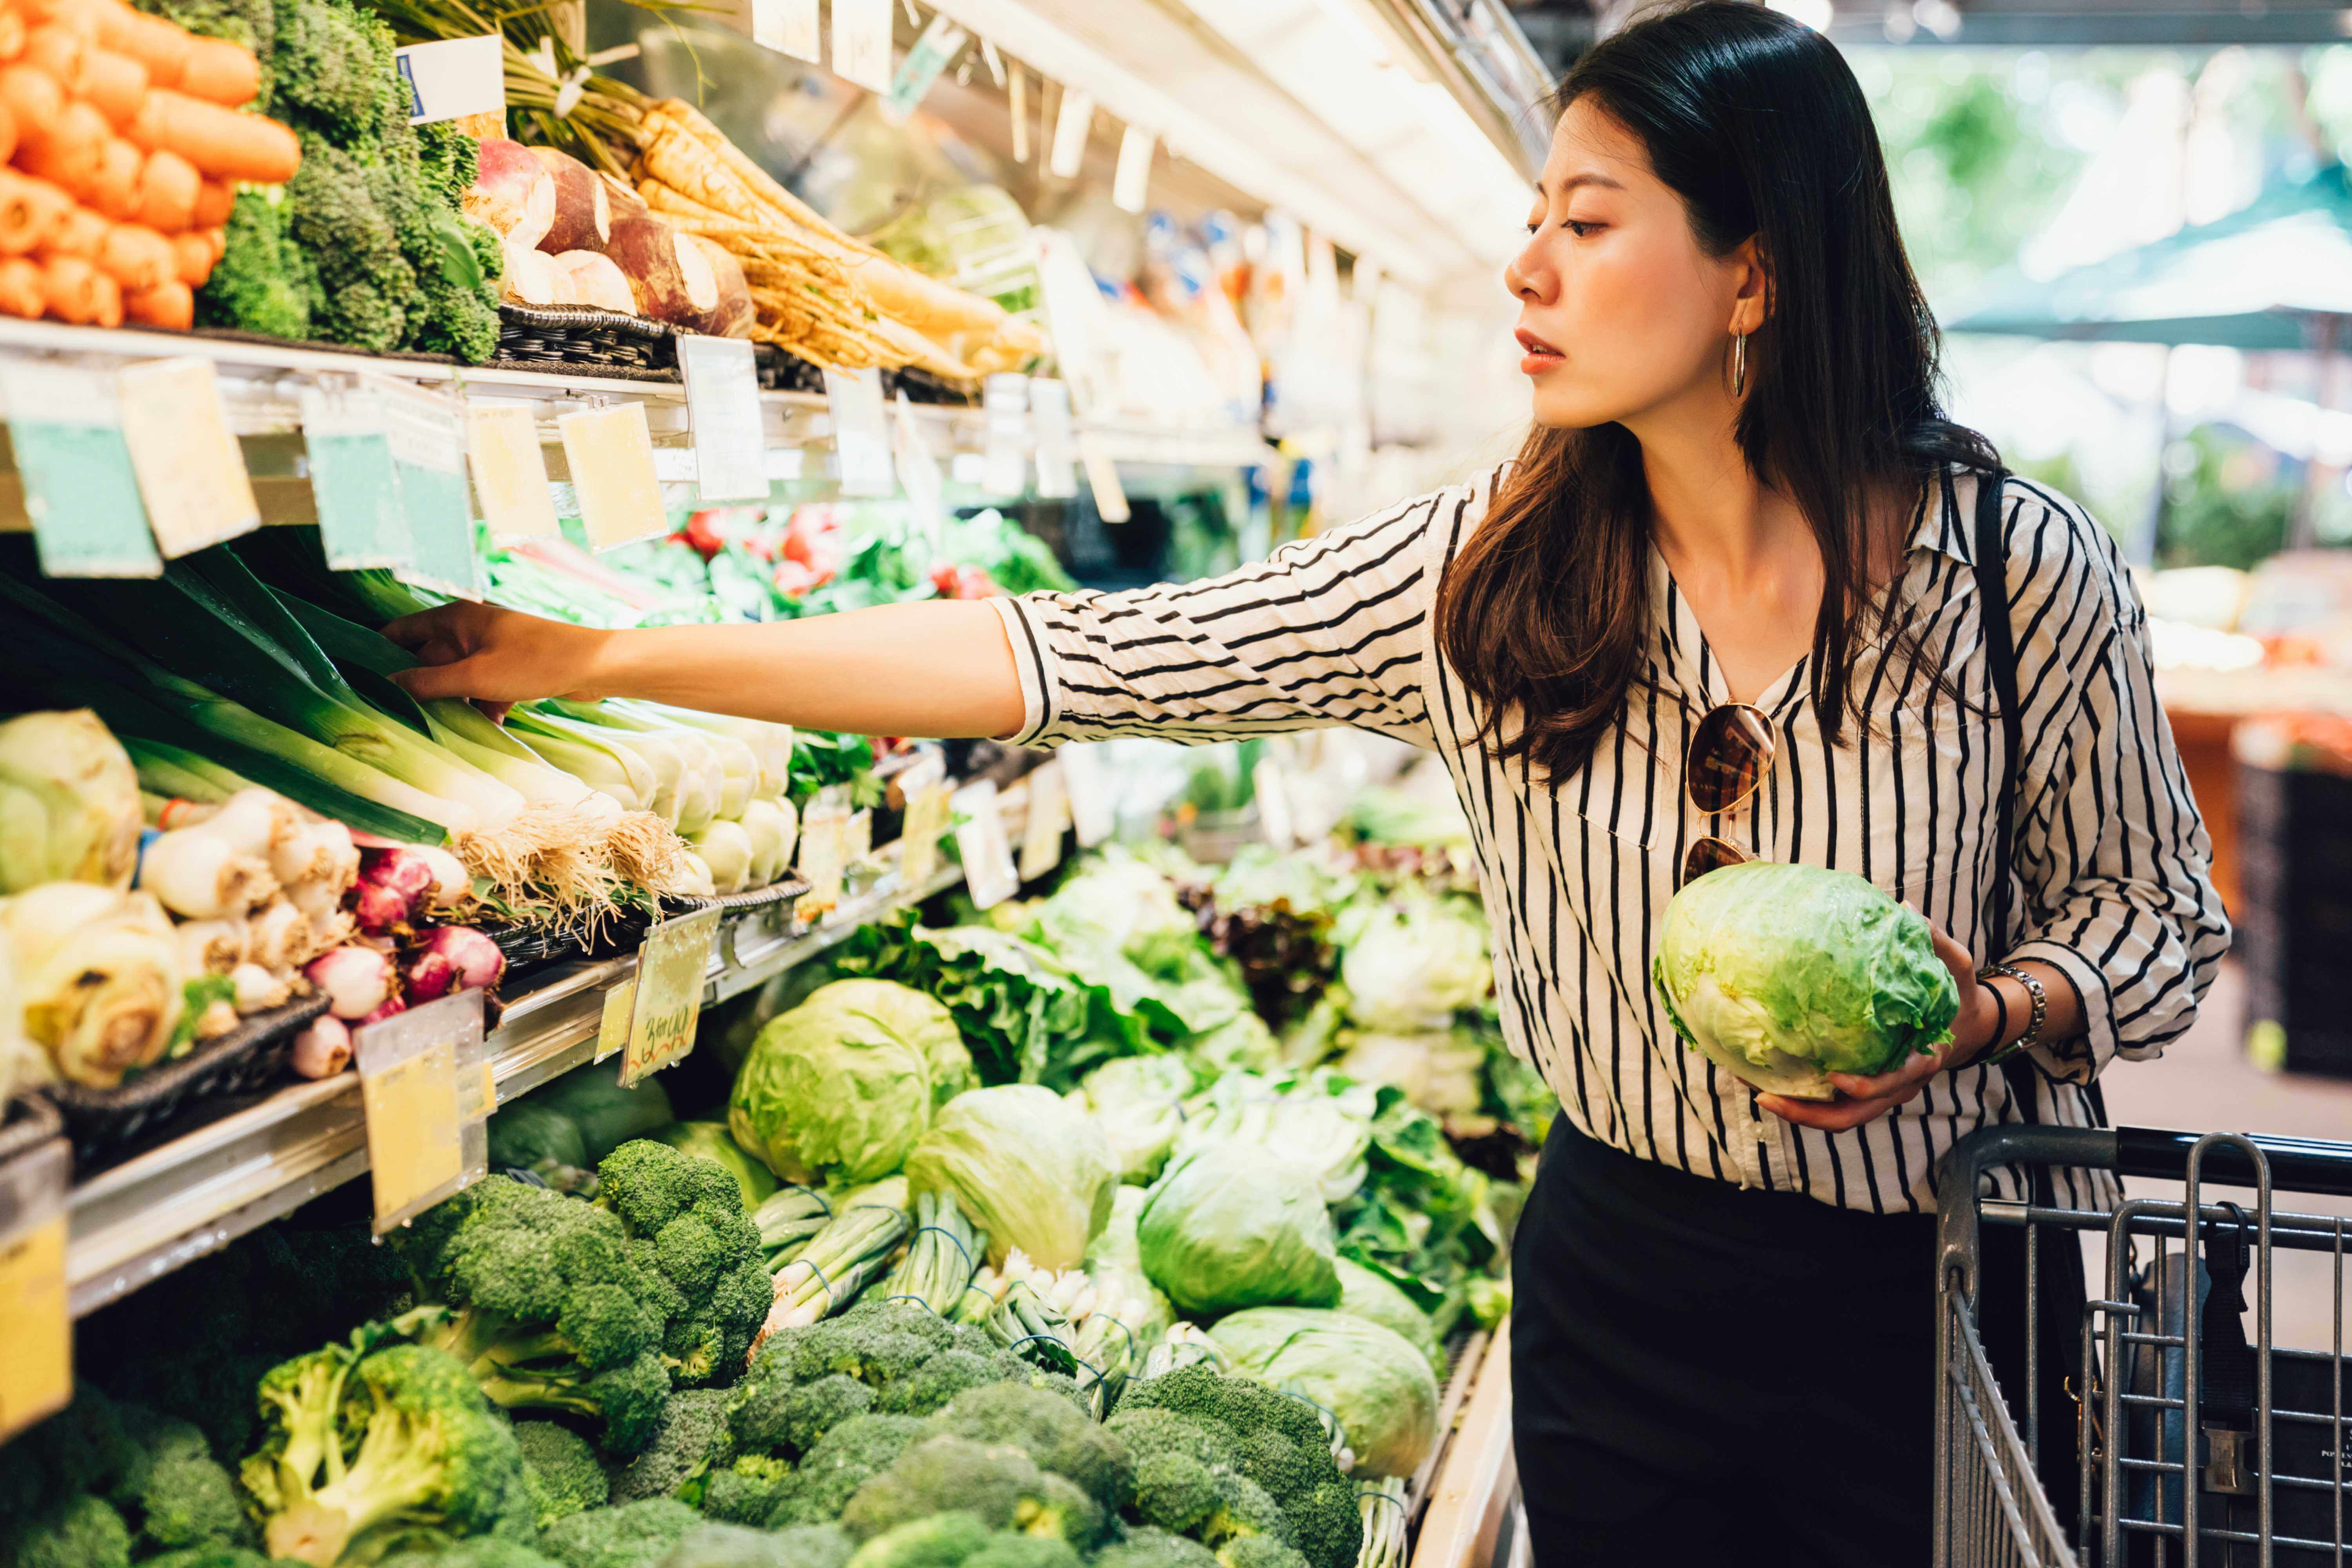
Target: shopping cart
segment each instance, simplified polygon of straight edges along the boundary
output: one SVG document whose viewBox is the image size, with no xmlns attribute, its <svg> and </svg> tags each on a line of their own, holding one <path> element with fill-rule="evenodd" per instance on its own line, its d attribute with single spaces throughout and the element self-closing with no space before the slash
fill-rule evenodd
<svg viewBox="0 0 2352 1568">
<path fill-rule="evenodd" d="M 1940 1172 L 1936 1568 L 2352 1568 L 2347 1532 L 2352 1500 L 2352 1372 L 2345 1360 L 2344 1310 L 2350 1219 L 2273 1211 L 2273 1190 L 2352 1195 L 2352 1145 L 2268 1137 L 2030 1126 L 1989 1127 L 1959 1142 Z M 2043 1409 L 2036 1335 L 2026 1333 L 2024 1393 L 2013 1412 L 1997 1383 L 1979 1330 L 1992 1311 L 2016 1312 L 2017 1301 L 1979 1301 L 1981 1223 L 2025 1226 L 2025 1324 L 2042 1323 L 2037 1237 L 2044 1226 L 2105 1234 L 2105 1279 L 2092 1278 L 2083 1315 L 2079 1382 L 2070 1371 L 2067 1409 Z M 2000 1166 L 2069 1166 L 2185 1182 L 2181 1202 L 2128 1198 L 2108 1214 L 1985 1198 L 1983 1177 Z M 2326 1351 L 2272 1349 L 2273 1254 L 2275 1247 L 2332 1253 L 2333 1329 Z M 2080 1444 L 2079 1526 L 2071 1543 L 2040 1478 L 2041 1447 L 2054 1441 Z M 2213 1200 L 2214 1188 L 2241 1189 L 2252 1201 Z"/>
</svg>

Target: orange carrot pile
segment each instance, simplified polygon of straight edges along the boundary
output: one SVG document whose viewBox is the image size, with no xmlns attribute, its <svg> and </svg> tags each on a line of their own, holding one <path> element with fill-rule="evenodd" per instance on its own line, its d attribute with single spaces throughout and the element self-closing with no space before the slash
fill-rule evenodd
<svg viewBox="0 0 2352 1568">
<path fill-rule="evenodd" d="M 238 184 L 283 184 L 299 165 L 299 142 L 288 126 L 244 109 L 258 90 L 258 65 L 251 51 L 222 40 L 200 37 L 120 0 L 0 0 L 0 314 L 112 326 L 124 322 L 184 329 L 193 325 L 193 290 L 205 282 L 226 247 L 225 226 Z"/>
</svg>

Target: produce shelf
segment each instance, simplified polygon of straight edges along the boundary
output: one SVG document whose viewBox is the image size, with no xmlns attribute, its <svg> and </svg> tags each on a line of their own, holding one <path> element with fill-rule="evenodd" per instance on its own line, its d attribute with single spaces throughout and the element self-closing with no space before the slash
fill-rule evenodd
<svg viewBox="0 0 2352 1568">
<path fill-rule="evenodd" d="M 333 1079 L 295 1084 L 99 1173 L 71 1191 L 67 1273 L 71 1312 L 78 1317 L 110 1303 L 369 1170 L 358 1077 L 349 1071 Z M 500 1105 L 593 1059 L 607 993 L 635 975 L 637 957 L 629 955 L 556 968 L 509 1003 L 487 1042 Z M 705 986 L 706 1006 L 742 993 L 837 944 L 859 927 L 960 884 L 962 870 L 949 861 L 919 887 L 900 888 L 893 875 L 843 901 L 825 921 L 778 929 L 775 915 L 760 910 L 724 925 Z M 896 858 L 896 847 L 883 847 L 874 858 L 886 863 Z"/>
<path fill-rule="evenodd" d="M 1517 1489 L 1517 1479 L 1513 1445 L 1508 1322 L 1505 1323 L 1486 1341 L 1471 1378 L 1468 1356 L 1449 1386 L 1448 1404 L 1454 1404 L 1466 1386 L 1468 1397 L 1454 1407 L 1459 1418 L 1441 1423 L 1441 1445 L 1412 1558 L 1412 1568 L 1488 1568 Z"/>
</svg>

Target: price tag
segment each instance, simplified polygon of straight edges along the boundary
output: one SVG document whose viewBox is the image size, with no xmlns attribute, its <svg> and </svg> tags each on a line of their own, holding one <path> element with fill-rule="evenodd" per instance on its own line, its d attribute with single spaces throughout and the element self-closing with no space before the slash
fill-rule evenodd
<svg viewBox="0 0 2352 1568">
<path fill-rule="evenodd" d="M 1063 773 L 1067 802 L 1076 841 L 1081 847 L 1091 848 L 1109 840 L 1116 828 L 1116 805 L 1112 796 L 1104 752 L 1099 742 L 1074 742 L 1064 746 L 1055 753 Z"/>
<path fill-rule="evenodd" d="M 486 1173 L 487 1144 L 480 1083 L 485 1054 L 480 990 L 471 989 L 412 1008 L 355 1032 L 354 1055 L 361 1079 L 374 1204 L 373 1231 L 383 1234 Z"/>
<path fill-rule="evenodd" d="M 844 79 L 879 94 L 889 90 L 892 35 L 892 0 L 833 0 L 833 71 Z"/>
<path fill-rule="evenodd" d="M 1029 377 L 1018 373 L 1002 373 L 989 375 L 984 383 L 983 407 L 985 443 L 981 487 L 991 495 L 1009 498 L 1021 496 L 1027 488 L 1028 412 L 1030 404 Z"/>
<path fill-rule="evenodd" d="M 1030 407 L 1034 421 L 1037 493 L 1043 499 L 1066 499 L 1076 495 L 1075 446 L 1072 430 L 1071 405 L 1068 384 L 1056 378 L 1031 378 L 1029 388 Z"/>
<path fill-rule="evenodd" d="M 479 599 L 482 585 L 474 549 L 471 500 L 465 464 L 467 438 L 461 405 L 453 394 L 370 376 L 365 382 L 383 407 L 402 510 L 406 521 L 411 562 L 404 574 L 408 580 L 463 599 Z"/>
<path fill-rule="evenodd" d="M 868 859 L 872 853 L 873 815 L 871 809 L 859 809 L 850 814 L 845 825 L 843 834 L 842 857 L 845 871 Z"/>
<path fill-rule="evenodd" d="M 1277 850 L 1288 850 L 1296 844 L 1295 819 L 1290 803 L 1286 774 L 1280 764 L 1271 758 L 1260 758 L 1252 770 L 1253 791 L 1258 808 L 1262 833 L 1265 841 Z"/>
<path fill-rule="evenodd" d="M 1048 153 L 1048 170 L 1055 179 L 1073 180 L 1081 169 L 1094 113 L 1095 100 L 1092 94 L 1074 89 L 1065 89 Z"/>
<path fill-rule="evenodd" d="M 557 421 L 585 533 L 592 550 L 601 551 L 667 533 L 668 522 L 656 470 L 649 430 L 642 404 L 629 403 L 581 410 L 562 416 Z"/>
<path fill-rule="evenodd" d="M 911 889 L 927 883 L 938 868 L 940 841 L 949 827 L 950 790 L 946 783 L 944 759 L 935 754 L 928 756 L 902 776 L 901 784 L 906 803 L 899 842 L 901 888 Z"/>
<path fill-rule="evenodd" d="M 963 47 L 969 35 L 943 14 L 935 14 L 898 68 L 882 106 L 883 116 L 893 123 L 902 123 Z"/>
<path fill-rule="evenodd" d="M 50 1140 L 0 1168 L 0 1443 L 66 1406 L 72 1394 L 72 1338 L 66 1272 L 68 1220 L 65 1200 L 70 1168 L 70 1145 L 62 1138 Z"/>
<path fill-rule="evenodd" d="M 633 1021 L 635 981 L 634 975 L 605 991 L 593 1062 L 601 1062 L 622 1050 L 627 1043 Z"/>
<path fill-rule="evenodd" d="M 732 500 L 765 500 L 770 490 L 762 458 L 762 421 L 753 347 L 748 340 L 690 333 L 676 340 L 684 378 L 696 460 L 698 498 L 705 504 Z"/>
<path fill-rule="evenodd" d="M 1156 136 L 1131 124 L 1125 128 L 1115 172 L 1112 195 L 1114 205 L 1131 214 L 1142 215 L 1147 204 L 1149 176 L 1156 144 Z"/>
<path fill-rule="evenodd" d="M 11 364 L 0 373 L 0 396 L 5 395 L 10 438 L 43 574 L 51 576 L 157 576 L 163 564 L 131 468 L 114 383 L 102 373 L 29 363 Z"/>
<path fill-rule="evenodd" d="M 1026 165 L 1029 158 L 1029 120 L 1025 100 L 1025 70 L 1016 62 L 1010 65 L 1007 87 L 1011 137 L 1011 156 L 1015 164 Z"/>
<path fill-rule="evenodd" d="M 409 119 L 412 125 L 494 112 L 502 117 L 506 109 L 502 35 L 495 34 L 428 42 L 400 47 L 394 51 L 395 68 L 409 93 Z"/>
<path fill-rule="evenodd" d="M 816 921 L 832 911 L 839 902 L 845 865 L 845 840 L 849 814 L 845 801 L 828 798 L 830 788 L 813 798 L 802 818 L 796 871 L 810 888 L 794 904 L 794 917 L 803 922 Z"/>
<path fill-rule="evenodd" d="M 940 466 L 920 429 L 909 401 L 902 390 L 896 396 L 894 446 L 896 466 L 906 493 L 916 529 L 931 546 L 938 547 L 944 527 L 942 499 L 943 480 Z"/>
<path fill-rule="evenodd" d="M 333 571 L 386 568 L 405 572 L 414 567 L 409 532 L 394 462 L 385 412 L 373 389 L 362 386 L 307 384 L 300 391 L 299 402 L 307 459 L 326 563 Z"/>
<path fill-rule="evenodd" d="M 228 424 L 211 361 L 193 357 L 142 362 L 117 373 L 121 429 L 153 533 L 164 557 L 177 557 L 258 528 L 258 510 L 240 447 Z"/>
<path fill-rule="evenodd" d="M 631 1087 L 684 1057 L 694 1045 L 712 945 L 721 911 L 710 908 L 656 923 L 649 931 L 641 948 L 631 1004 L 631 1022 L 619 1076 L 621 1087 Z"/>
<path fill-rule="evenodd" d="M 1097 510 L 1106 524 L 1120 524 L 1129 521 L 1131 513 L 1118 470 L 1102 437 L 1094 431 L 1080 434 L 1077 440 Z"/>
<path fill-rule="evenodd" d="M 818 0 L 752 0 L 752 37 L 759 45 L 803 60 L 821 64 L 820 14 Z"/>
<path fill-rule="evenodd" d="M 983 911 L 1014 895 L 1018 889 L 1018 878 L 1003 824 L 996 784 L 986 779 L 956 790 L 950 805 L 956 819 L 955 835 L 968 891 L 976 908 Z"/>
<path fill-rule="evenodd" d="M 536 422 L 530 408 L 519 404 L 468 403 L 467 409 L 467 448 L 476 500 L 493 541 L 501 544 L 531 538 L 556 537 L 561 531 Z"/>
<path fill-rule="evenodd" d="M 897 488 L 878 371 L 869 368 L 849 372 L 827 368 L 823 372 L 833 426 L 835 446 L 839 467 L 841 493 L 855 496 L 889 496 Z"/>
<path fill-rule="evenodd" d="M 1029 802 L 1019 860 L 1019 876 L 1024 883 L 1049 874 L 1062 859 L 1063 837 L 1071 825 L 1069 801 L 1064 773 L 1059 762 L 1049 762 L 1028 775 Z"/>
</svg>

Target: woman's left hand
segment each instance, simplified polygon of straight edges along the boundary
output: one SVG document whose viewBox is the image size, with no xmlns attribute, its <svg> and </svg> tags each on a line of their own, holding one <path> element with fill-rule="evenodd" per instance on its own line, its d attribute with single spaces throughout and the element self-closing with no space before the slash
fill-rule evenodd
<svg viewBox="0 0 2352 1568">
<path fill-rule="evenodd" d="M 1953 1025 L 1953 1037 L 1927 1055 L 1916 1054 L 1895 1070 L 1873 1076 L 1831 1073 L 1830 1079 L 1841 1097 L 1830 1101 L 1802 1100 L 1772 1094 L 1758 1094 L 1756 1103 L 1761 1109 L 1791 1122 L 1831 1131 L 1845 1131 L 1871 1121 L 1915 1098 L 1932 1077 L 1950 1067 L 1963 1065 L 1991 1046 L 2003 1018 L 2000 999 L 1976 978 L 1977 966 L 1971 955 L 1932 921 L 1928 922 L 1936 952 L 1952 973 L 1958 992 L 1959 1009 Z"/>
</svg>

